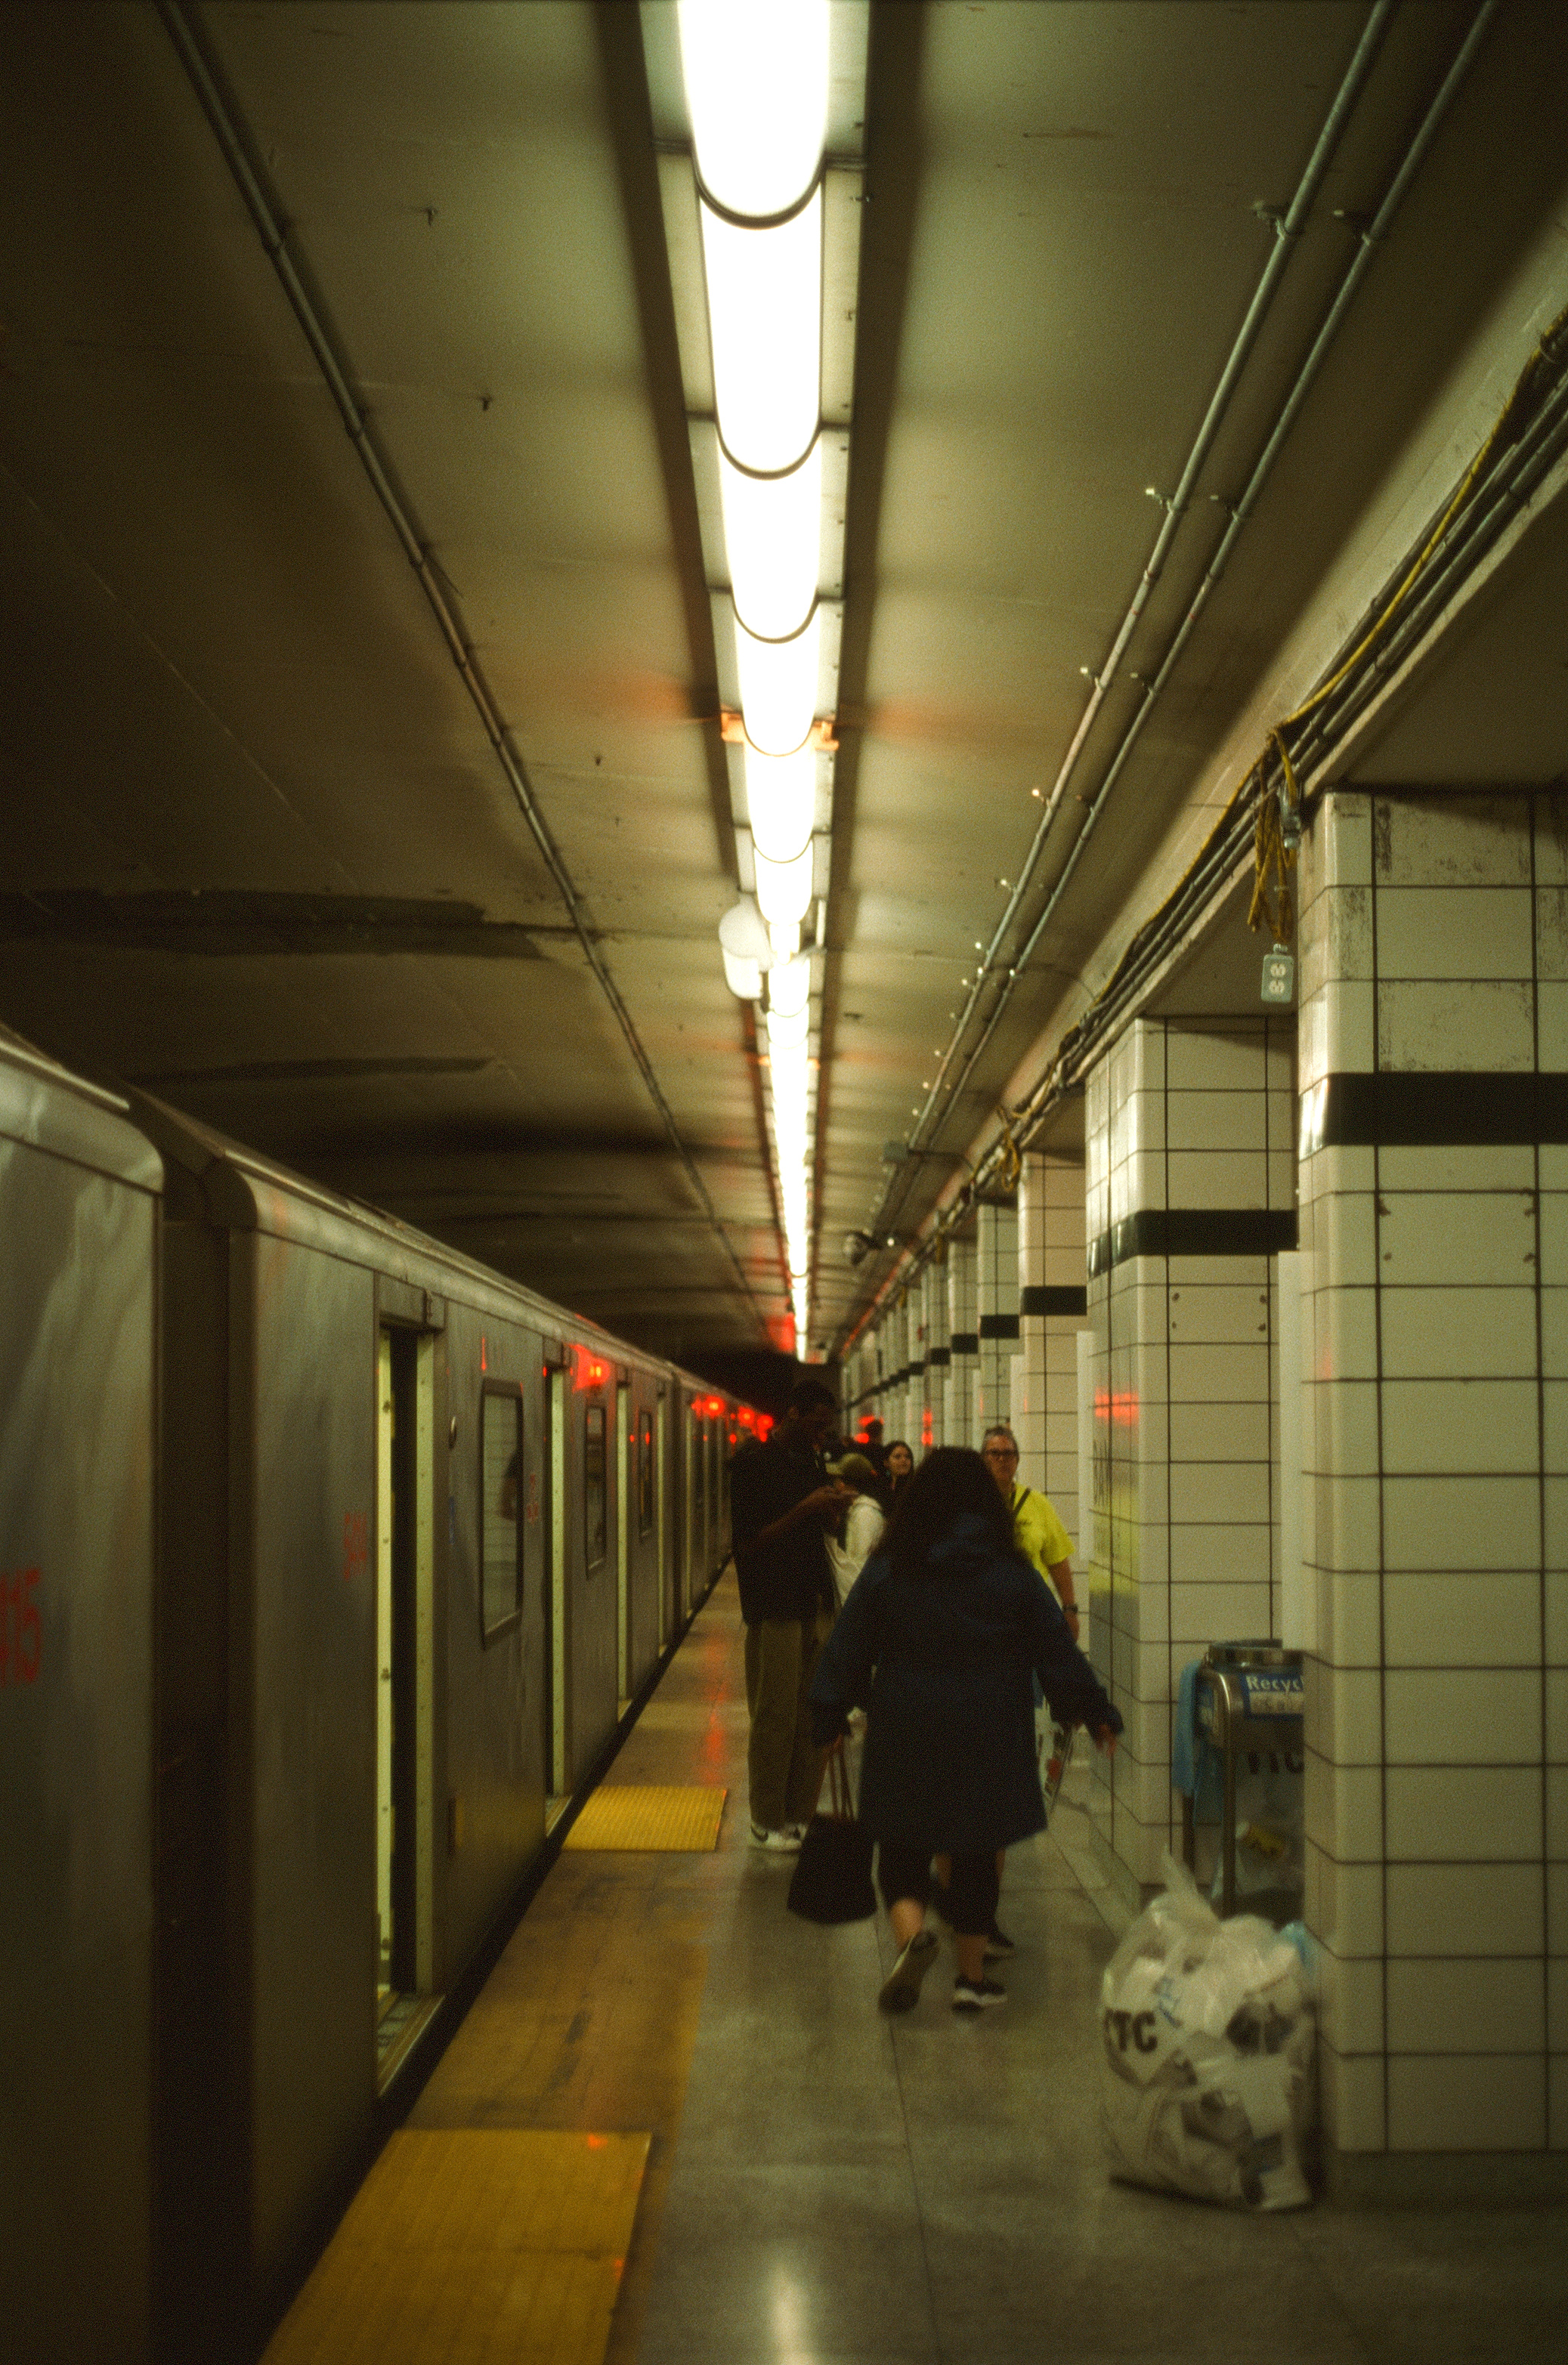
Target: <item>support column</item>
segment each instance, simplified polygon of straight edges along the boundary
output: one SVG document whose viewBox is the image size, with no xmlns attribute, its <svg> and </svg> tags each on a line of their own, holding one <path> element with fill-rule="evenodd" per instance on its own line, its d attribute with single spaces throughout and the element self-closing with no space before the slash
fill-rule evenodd
<svg viewBox="0 0 1568 2365">
<path fill-rule="evenodd" d="M 979 1351 L 977 1294 L 977 1250 L 975 1239 L 950 1238 L 947 1267 L 950 1361 L 948 1365 L 945 1418 L 946 1442 L 979 1448 L 980 1439 L 975 1406 L 979 1378 Z"/>
<path fill-rule="evenodd" d="M 1013 1423 L 1020 1447 L 1020 1478 L 1047 1495 L 1078 1548 L 1080 1510 L 1078 1473 L 1077 1334 L 1088 1325 L 1084 1233 L 1085 1171 L 1081 1163 L 1034 1153 L 1025 1157 L 1020 1182 L 1018 1246 L 1020 1351 L 1015 1367 Z"/>
<path fill-rule="evenodd" d="M 1089 1077 L 1086 1118 L 1089 1309 L 1095 1339 L 1095 1530 L 1090 1567 L 1091 1655 L 1128 1721 L 1125 1743 L 1113 1764 L 1094 1758 L 1093 1814 L 1129 1899 L 1159 1879 L 1161 1850 L 1180 1838 L 1170 1783 L 1171 1719 L 1182 1667 L 1208 1643 L 1274 1632 L 1279 1561 L 1273 1509 L 1274 1334 L 1272 1259 L 1295 1244 L 1292 1026 L 1259 1019 L 1137 1021 Z"/>
<path fill-rule="evenodd" d="M 1332 794 L 1316 809 L 1301 861 L 1304 1539 L 1307 1640 L 1307 1921 L 1323 1949 L 1322 2097 L 1332 2186 L 1392 2199 L 1430 2188 L 1507 2195 L 1568 2190 L 1568 796 Z"/>
<path fill-rule="evenodd" d="M 977 1427 L 972 1442 L 978 1447 L 985 1427 L 994 1422 L 1010 1422 L 1012 1407 L 1012 1362 L 1017 1351 L 1019 1335 L 1018 1216 L 1014 1203 L 983 1203 L 978 1210 L 977 1295 L 980 1376 L 975 1409 Z"/>
<path fill-rule="evenodd" d="M 946 1420 L 950 1339 L 946 1261 L 935 1260 L 925 1267 L 922 1279 L 924 1296 L 925 1397 L 930 1433 L 922 1440 L 927 1450 L 946 1442 Z"/>
</svg>

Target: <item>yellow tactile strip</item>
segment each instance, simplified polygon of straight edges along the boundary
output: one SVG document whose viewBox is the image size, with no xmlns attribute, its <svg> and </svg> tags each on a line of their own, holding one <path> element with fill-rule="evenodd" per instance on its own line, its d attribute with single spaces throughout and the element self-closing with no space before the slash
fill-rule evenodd
<svg viewBox="0 0 1568 2365">
<path fill-rule="evenodd" d="M 710 1852 L 715 1848 L 727 1791 L 722 1786 L 602 1786 L 591 1794 L 566 1839 L 565 1848 L 600 1851 Z"/>
<path fill-rule="evenodd" d="M 648 2134 L 592 2134 L 510 2129 L 405 2130 L 394 2135 L 265 2353 L 265 2365 L 601 2365 L 651 2141 Z"/>
</svg>

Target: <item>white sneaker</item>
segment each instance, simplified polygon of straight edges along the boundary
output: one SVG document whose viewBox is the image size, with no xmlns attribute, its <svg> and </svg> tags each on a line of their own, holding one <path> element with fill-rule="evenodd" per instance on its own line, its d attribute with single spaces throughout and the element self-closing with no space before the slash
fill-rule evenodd
<svg viewBox="0 0 1568 2365">
<path fill-rule="evenodd" d="M 750 1828 L 750 1844 L 752 1847 L 773 1854 L 798 1853 L 801 1844 L 801 1835 L 787 1829 L 768 1830 L 753 1823 Z"/>
</svg>

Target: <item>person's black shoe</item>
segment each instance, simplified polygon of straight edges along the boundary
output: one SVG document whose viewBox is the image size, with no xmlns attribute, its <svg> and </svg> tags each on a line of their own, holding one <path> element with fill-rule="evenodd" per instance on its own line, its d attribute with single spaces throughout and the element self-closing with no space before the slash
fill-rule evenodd
<svg viewBox="0 0 1568 2365">
<path fill-rule="evenodd" d="M 1006 1992 L 999 1983 L 990 1978 L 971 1982 L 960 1976 L 955 1979 L 952 2001 L 952 2010 L 958 2014 L 974 2014 L 1002 2004 L 1006 1999 Z"/>
<path fill-rule="evenodd" d="M 923 1929 L 915 1933 L 900 1951 L 892 1969 L 879 1993 L 879 2009 L 887 2012 L 902 2012 L 911 2010 L 918 2001 L 922 1982 L 936 1953 L 938 1943 L 935 1933 Z"/>
<path fill-rule="evenodd" d="M 993 1919 L 985 1945 L 985 1958 L 988 1962 L 1011 1959 L 1016 1952 L 1014 1943 Z"/>
</svg>

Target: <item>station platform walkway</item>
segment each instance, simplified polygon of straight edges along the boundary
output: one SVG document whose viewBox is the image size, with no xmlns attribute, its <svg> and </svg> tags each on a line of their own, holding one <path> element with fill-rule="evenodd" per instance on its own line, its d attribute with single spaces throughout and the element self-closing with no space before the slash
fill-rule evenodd
<svg viewBox="0 0 1568 2365">
<path fill-rule="evenodd" d="M 1112 2183 L 1102 2160 L 1096 2121 L 1099 1977 L 1117 1935 L 1109 1893 L 1095 1888 L 1083 1810 L 1065 1793 L 1050 1833 L 1010 1854 L 1000 1916 L 1019 1951 L 1002 1969 L 1008 2003 L 971 2022 L 952 2014 L 947 1945 L 913 2012 L 890 2021 L 875 2002 L 894 1950 L 885 1919 L 830 1931 L 798 1922 L 784 1911 L 790 1866 L 747 1847 L 744 1633 L 733 1575 L 711 1596 L 610 1769 L 612 1785 L 728 1786 L 717 1847 L 707 1853 L 563 1852 L 392 2145 L 485 2130 L 570 2139 L 559 2158 L 582 2168 L 586 2145 L 613 2186 L 601 2249 L 605 2298 L 550 2329 L 456 2333 L 436 2306 L 406 2353 L 433 2359 L 606 2357 L 617 2365 L 1149 2365 L 1177 2358 L 1218 2365 L 1388 2365 L 1388 2360 L 1534 2360 L 1568 2357 L 1568 2246 L 1561 2208 L 1349 2210 L 1247 2218 Z M 297 2305 L 273 2352 L 300 2358 Z"/>
</svg>

